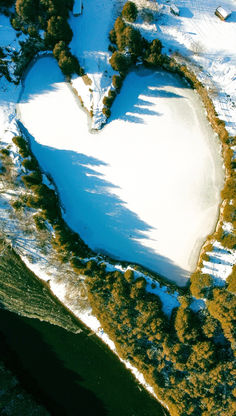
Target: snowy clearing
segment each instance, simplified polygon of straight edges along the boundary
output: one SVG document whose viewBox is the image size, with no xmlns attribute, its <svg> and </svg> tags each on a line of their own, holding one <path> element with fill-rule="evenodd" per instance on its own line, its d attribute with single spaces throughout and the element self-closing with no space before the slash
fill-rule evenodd
<svg viewBox="0 0 236 416">
<path fill-rule="evenodd" d="M 219 142 L 206 119 L 199 97 L 175 76 L 166 72 L 140 69 L 128 75 L 121 92 L 114 103 L 111 121 L 101 132 L 96 134 L 89 132 L 87 115 L 81 109 L 69 86 L 65 83 L 55 61 L 49 57 L 39 59 L 27 75 L 19 109 L 22 121 L 31 137 L 32 149 L 44 170 L 50 174 L 57 185 L 68 224 L 77 231 L 89 246 L 99 252 L 106 252 L 116 258 L 141 264 L 183 285 L 196 265 L 200 248 L 206 237 L 214 228 L 218 215 L 219 195 L 224 179 Z"/>
</svg>

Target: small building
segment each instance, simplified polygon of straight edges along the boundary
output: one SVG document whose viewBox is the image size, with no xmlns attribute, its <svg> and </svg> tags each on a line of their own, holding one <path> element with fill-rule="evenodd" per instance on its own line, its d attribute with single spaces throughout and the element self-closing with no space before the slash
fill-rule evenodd
<svg viewBox="0 0 236 416">
<path fill-rule="evenodd" d="M 172 14 L 179 16 L 180 12 L 178 7 L 176 5 L 172 4 L 171 6 L 170 4 L 170 10 Z"/>
<path fill-rule="evenodd" d="M 76 17 L 82 14 L 83 7 L 83 3 L 82 0 L 74 0 L 73 13 L 74 16 Z"/>
<path fill-rule="evenodd" d="M 221 20 L 225 20 L 231 15 L 231 11 L 227 10 L 224 8 L 220 6 L 216 9 L 215 14 L 215 15 L 221 19 Z"/>
</svg>

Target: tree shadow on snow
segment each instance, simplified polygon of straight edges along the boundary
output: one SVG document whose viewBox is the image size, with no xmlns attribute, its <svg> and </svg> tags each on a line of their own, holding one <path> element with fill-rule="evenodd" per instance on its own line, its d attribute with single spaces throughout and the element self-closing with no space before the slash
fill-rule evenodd
<svg viewBox="0 0 236 416">
<path fill-rule="evenodd" d="M 31 64 L 30 64 L 25 76 L 22 80 L 22 87 L 18 98 L 18 102 L 25 103 L 29 101 L 32 98 L 38 95 L 48 93 L 54 91 L 58 89 L 61 82 L 64 82 L 64 77 L 61 71 L 58 66 L 56 59 L 51 56 L 43 56 L 38 58 Z M 30 73 L 30 82 L 25 83 L 25 79 Z M 44 88 L 42 88 L 42 79 L 47 80 L 44 84 Z M 56 77 L 55 75 L 55 71 L 54 66 L 56 69 Z"/>
<path fill-rule="evenodd" d="M 167 87 L 174 87 L 178 86 L 182 88 L 186 88 L 188 84 L 180 83 L 178 77 L 172 75 L 164 71 L 155 71 L 155 73 L 151 70 L 142 67 L 133 71 L 125 78 L 121 92 L 117 96 L 112 106 L 112 113 L 108 123 L 118 119 L 130 122 L 144 124 L 146 116 L 161 116 L 163 114 L 153 109 L 154 106 L 153 99 L 156 98 L 164 99 L 169 98 L 174 98 L 178 99 L 183 97 L 182 96 L 171 91 L 166 90 Z M 150 77 L 150 82 L 147 86 L 147 81 L 142 82 L 143 77 Z"/>
<path fill-rule="evenodd" d="M 181 7 L 179 8 L 180 12 L 180 16 L 186 18 L 192 18 L 193 16 L 193 12 L 192 14 L 191 10 L 186 7 Z"/>
<path fill-rule="evenodd" d="M 227 18 L 226 22 L 230 23 L 234 22 L 232 23 L 236 23 L 236 11 L 232 11 L 231 15 Z"/>
</svg>

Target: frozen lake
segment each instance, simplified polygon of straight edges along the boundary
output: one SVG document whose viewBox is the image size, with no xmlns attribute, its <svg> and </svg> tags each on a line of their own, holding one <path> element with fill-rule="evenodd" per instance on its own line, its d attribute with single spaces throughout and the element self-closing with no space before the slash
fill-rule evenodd
<svg viewBox="0 0 236 416">
<path fill-rule="evenodd" d="M 21 120 L 31 136 L 32 149 L 44 170 L 50 173 L 56 183 L 65 212 L 64 216 L 69 225 L 76 230 L 89 246 L 99 252 L 105 252 L 116 258 L 138 263 L 163 275 L 183 286 L 196 265 L 200 248 L 206 237 L 214 228 L 217 220 L 220 194 L 224 179 L 219 142 L 208 123 L 199 96 L 176 76 L 163 71 L 151 71 L 142 68 L 128 75 L 121 90 L 112 107 L 112 115 L 106 127 L 100 133 L 90 133 L 88 126 L 88 119 L 69 86 L 64 80 L 55 60 L 49 56 L 38 60 L 27 75 L 18 108 Z"/>
</svg>

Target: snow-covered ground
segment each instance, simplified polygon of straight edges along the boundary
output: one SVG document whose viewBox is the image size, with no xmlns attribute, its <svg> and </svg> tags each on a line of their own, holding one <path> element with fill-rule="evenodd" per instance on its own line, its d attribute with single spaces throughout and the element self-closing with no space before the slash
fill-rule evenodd
<svg viewBox="0 0 236 416">
<path fill-rule="evenodd" d="M 219 143 L 206 120 L 205 113 L 198 96 L 175 76 L 166 72 L 140 69 L 128 75 L 121 92 L 114 103 L 112 116 L 107 126 L 98 134 L 89 132 L 87 115 L 81 109 L 69 86 L 64 82 L 55 60 L 48 57 L 38 60 L 25 79 L 25 85 L 19 106 L 21 120 L 31 136 L 32 149 L 44 170 L 50 173 L 58 187 L 66 221 L 95 250 L 108 253 L 117 258 L 139 263 L 183 285 L 196 266 L 200 248 L 206 237 L 214 228 L 218 215 L 219 195 L 224 179 Z"/>
<path fill-rule="evenodd" d="M 154 20 L 149 24 L 143 22 L 140 17 L 136 25 L 139 28 L 143 36 L 150 40 L 157 37 L 162 41 L 164 48 L 164 52 L 170 55 L 175 53 L 180 54 L 185 57 L 188 64 L 195 72 L 198 77 L 208 89 L 220 118 L 224 120 L 230 133 L 236 135 L 236 55 L 235 51 L 236 33 L 236 4 L 234 0 L 224 0 L 220 2 L 217 0 L 210 0 L 207 2 L 203 0 L 177 0 L 173 2 L 179 9 L 181 15 L 175 16 L 170 11 L 170 5 L 172 2 L 168 1 L 158 2 L 158 13 L 153 12 Z M 220 5 L 233 13 L 226 21 L 221 21 L 215 14 L 215 10 Z M 152 10 L 154 2 L 147 0 L 133 0 L 140 7 L 144 7 Z"/>
</svg>

